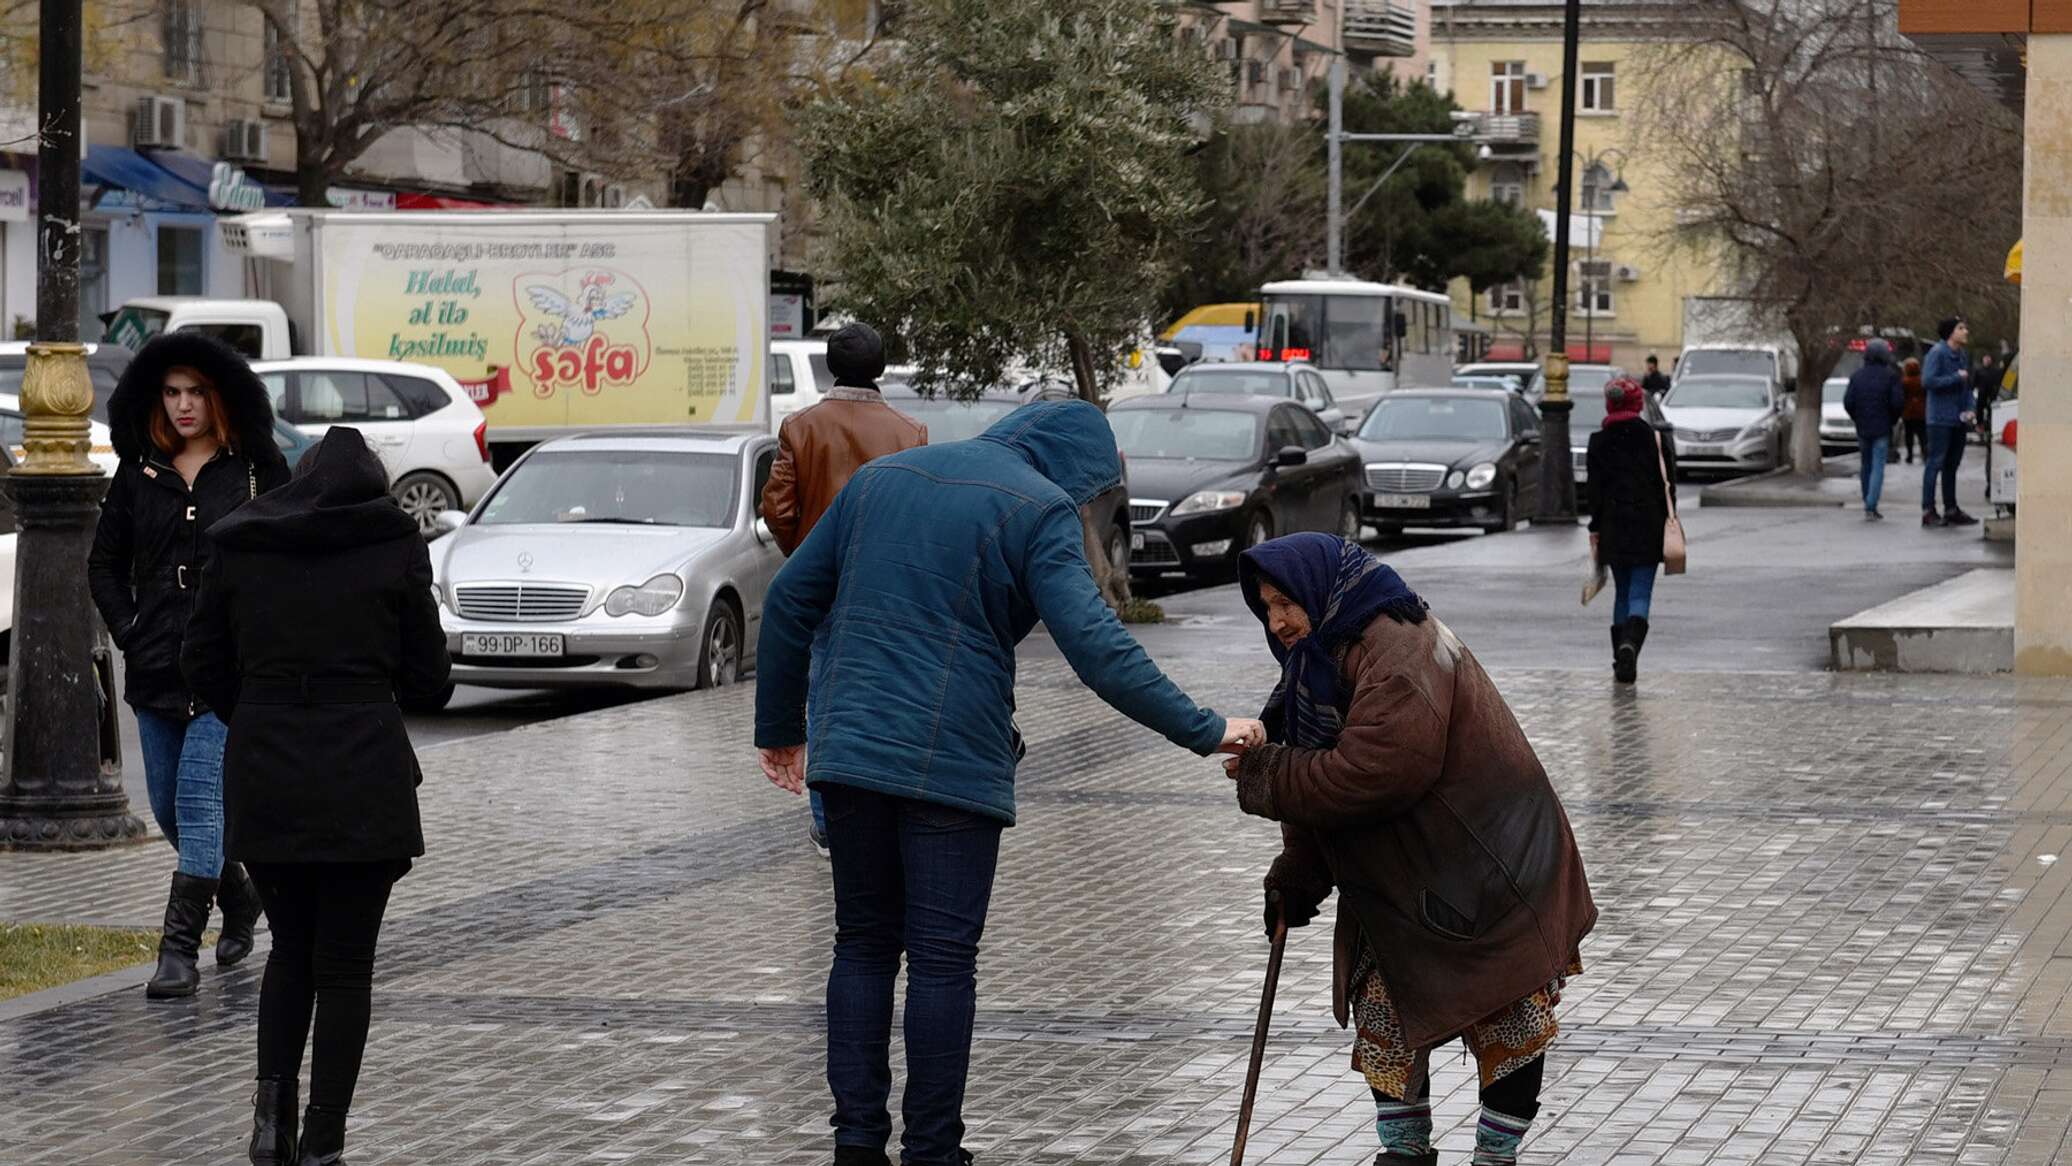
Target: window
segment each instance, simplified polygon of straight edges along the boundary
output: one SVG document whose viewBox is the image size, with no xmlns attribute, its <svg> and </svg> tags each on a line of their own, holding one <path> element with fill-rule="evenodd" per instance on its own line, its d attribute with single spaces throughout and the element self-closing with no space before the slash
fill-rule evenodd
<svg viewBox="0 0 2072 1166">
<path fill-rule="evenodd" d="M 1617 181 L 1613 174 L 1601 163 L 1595 163 L 1586 170 L 1581 181 L 1579 211 L 1583 213 L 1607 214 L 1616 212 L 1614 185 Z"/>
<path fill-rule="evenodd" d="M 1493 286 L 1487 291 L 1490 312 L 1500 314 L 1519 313 L 1525 310 L 1524 286 L 1522 281 L 1515 280 L 1510 282 Z"/>
<path fill-rule="evenodd" d="M 344 422 L 404 420 L 409 416 L 402 403 L 381 379 L 364 373 L 337 371 L 316 371 L 301 373 L 299 402 L 294 419 L 300 423 L 321 424 Z"/>
<path fill-rule="evenodd" d="M 276 372 L 264 374 L 260 378 L 267 391 L 272 408 L 277 416 L 285 416 L 288 405 L 288 388 L 289 376 L 285 373 Z"/>
<path fill-rule="evenodd" d="M 203 293 L 203 233 L 199 228 L 177 227 L 162 225 L 157 229 L 157 292 L 161 295 L 198 295 Z"/>
<path fill-rule="evenodd" d="M 264 21 L 264 98 L 268 103 L 286 104 L 292 101 L 292 88 L 293 66 L 287 43 L 276 23 L 270 18 Z"/>
<path fill-rule="evenodd" d="M 1589 259 L 1578 262 L 1579 284 L 1577 309 L 1593 315 L 1607 315 L 1614 311 L 1614 301 L 1611 286 L 1612 262 L 1606 259 Z"/>
<path fill-rule="evenodd" d="M 193 85 L 202 84 L 202 23 L 199 0 L 163 0 L 161 32 L 165 75 L 167 79 Z"/>
<path fill-rule="evenodd" d="M 770 391 L 772 395 L 793 395 L 796 391 L 796 380 L 793 370 L 791 356 L 784 354 L 773 354 L 770 364 Z"/>
<path fill-rule="evenodd" d="M 415 417 L 430 415 L 448 407 L 452 404 L 452 398 L 445 388 L 426 378 L 392 375 L 386 375 L 383 379 L 403 402 L 409 415 Z"/>
<path fill-rule="evenodd" d="M 96 343 L 102 338 L 105 328 L 100 318 L 108 309 L 107 227 L 86 226 L 80 231 L 79 290 L 80 338 L 83 342 Z"/>
<path fill-rule="evenodd" d="M 1515 163 L 1502 163 L 1492 169 L 1490 180 L 1491 200 L 1501 204 L 1519 207 L 1524 206 L 1524 175 L 1522 167 Z"/>
<path fill-rule="evenodd" d="M 1513 415 L 1514 435 L 1520 436 L 1538 431 L 1538 417 L 1532 405 L 1521 398 L 1514 397 L 1511 402 L 1511 410 Z"/>
<path fill-rule="evenodd" d="M 1293 418 L 1300 444 L 1304 449 L 1312 451 L 1328 447 L 1332 441 L 1332 434 L 1319 418 L 1309 412 L 1297 412 Z"/>
<path fill-rule="evenodd" d="M 1613 62 L 1583 62 L 1580 68 L 1580 108 L 1587 112 L 1609 113 L 1615 111 L 1615 67 Z"/>
<path fill-rule="evenodd" d="M 761 500 L 765 488 L 774 470 L 774 464 L 778 452 L 776 448 L 767 448 L 758 454 L 754 468 L 752 500 L 753 510 L 756 517 L 762 517 Z"/>
<path fill-rule="evenodd" d="M 1278 408 L 1273 411 L 1269 421 L 1267 433 L 1269 453 L 1290 447 L 1306 448 L 1303 444 L 1301 430 L 1297 423 L 1296 414 L 1292 409 Z"/>
<path fill-rule="evenodd" d="M 1490 111 L 1500 115 L 1524 112 L 1526 93 L 1526 63 L 1522 61 L 1499 61 L 1492 64 Z"/>
<path fill-rule="evenodd" d="M 221 342 L 237 351 L 249 360 L 256 360 L 264 358 L 264 335 L 262 327 L 257 324 L 237 324 L 223 323 L 184 326 L 180 331 L 203 334 Z"/>
</svg>

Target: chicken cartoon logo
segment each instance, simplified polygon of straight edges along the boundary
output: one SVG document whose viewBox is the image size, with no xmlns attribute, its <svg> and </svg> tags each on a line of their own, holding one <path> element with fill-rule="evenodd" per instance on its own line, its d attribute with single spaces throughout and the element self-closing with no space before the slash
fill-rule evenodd
<svg viewBox="0 0 2072 1166">
<path fill-rule="evenodd" d="M 536 324 L 531 325 L 530 338 L 537 344 L 528 361 L 536 395 L 547 398 L 563 387 L 579 388 L 587 395 L 595 395 L 607 386 L 632 383 L 646 362 L 647 344 L 642 293 L 632 279 L 607 271 L 588 271 L 581 276 L 573 297 L 551 282 L 534 282 L 542 277 L 523 277 L 518 281 L 524 297 L 530 303 Z M 633 290 L 615 291 L 622 278 Z M 521 344 L 525 339 L 525 324 L 521 323 Z M 625 319 L 624 325 L 608 324 Z M 614 342 L 637 339 L 637 343 Z"/>
</svg>

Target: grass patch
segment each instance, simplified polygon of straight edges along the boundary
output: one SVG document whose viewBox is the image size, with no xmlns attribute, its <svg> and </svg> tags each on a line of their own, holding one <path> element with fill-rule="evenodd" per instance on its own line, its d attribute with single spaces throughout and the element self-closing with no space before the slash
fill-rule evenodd
<svg viewBox="0 0 2072 1166">
<path fill-rule="evenodd" d="M 1126 624 L 1159 624 L 1164 622 L 1166 617 L 1162 608 L 1157 604 L 1145 599 L 1133 597 L 1120 611 L 1120 618 Z"/>
<path fill-rule="evenodd" d="M 138 964 L 155 956 L 157 931 L 84 926 L 0 924 L 0 1001 Z"/>
</svg>

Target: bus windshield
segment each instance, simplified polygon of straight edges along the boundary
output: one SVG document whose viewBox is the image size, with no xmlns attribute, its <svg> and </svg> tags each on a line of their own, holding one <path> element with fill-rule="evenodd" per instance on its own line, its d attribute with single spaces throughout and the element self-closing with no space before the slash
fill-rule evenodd
<svg viewBox="0 0 2072 1166">
<path fill-rule="evenodd" d="M 1394 368 L 1394 349 L 1386 323 L 1393 299 L 1381 295 L 1273 295 L 1265 298 L 1265 326 L 1260 337 L 1261 359 L 1305 360 L 1323 369 L 1382 370 Z"/>
</svg>

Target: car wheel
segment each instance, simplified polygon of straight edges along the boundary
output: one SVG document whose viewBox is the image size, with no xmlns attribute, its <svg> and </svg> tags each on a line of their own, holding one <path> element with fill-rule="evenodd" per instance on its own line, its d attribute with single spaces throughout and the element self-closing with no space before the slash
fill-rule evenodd
<svg viewBox="0 0 2072 1166">
<path fill-rule="evenodd" d="M 1503 492 L 1501 516 L 1497 522 L 1485 526 L 1484 530 L 1489 533 L 1502 533 L 1515 529 L 1517 524 L 1516 509 L 1516 492 L 1515 483 L 1508 484 Z"/>
<path fill-rule="evenodd" d="M 1129 533 L 1125 527 L 1119 524 L 1111 530 L 1106 547 L 1110 570 L 1127 571 L 1130 566 L 1130 542 Z"/>
<path fill-rule="evenodd" d="M 454 487 L 436 474 L 420 472 L 406 475 L 393 487 L 392 494 L 401 508 L 417 522 L 420 532 L 429 537 L 437 532 L 436 519 L 441 512 L 461 509 L 461 499 Z"/>
<path fill-rule="evenodd" d="M 739 679 L 742 649 L 742 620 L 731 600 L 722 598 L 714 602 L 702 636 L 697 678 L 699 688 L 726 687 Z"/>
<path fill-rule="evenodd" d="M 1342 505 L 1338 534 L 1346 541 L 1358 543 L 1362 538 L 1362 520 L 1358 502 L 1348 498 Z"/>
<path fill-rule="evenodd" d="M 411 714 L 434 714 L 442 711 L 447 707 L 455 693 L 455 685 L 449 684 L 430 696 L 422 699 L 404 699 L 399 702 L 403 712 Z"/>
<path fill-rule="evenodd" d="M 1245 541 L 1241 550 L 1257 546 L 1271 539 L 1274 534 L 1274 525 L 1270 513 L 1263 509 L 1253 513 L 1247 523 Z"/>
</svg>

